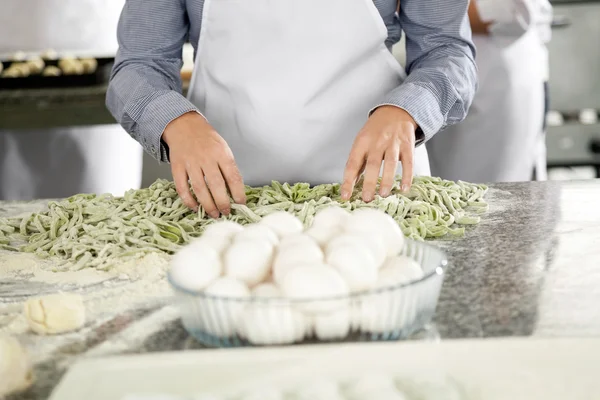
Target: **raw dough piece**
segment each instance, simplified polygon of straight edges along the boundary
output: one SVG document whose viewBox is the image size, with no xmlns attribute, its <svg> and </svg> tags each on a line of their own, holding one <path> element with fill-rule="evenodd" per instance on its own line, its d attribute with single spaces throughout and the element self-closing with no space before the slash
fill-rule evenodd
<svg viewBox="0 0 600 400">
<path fill-rule="evenodd" d="M 76 330 L 82 327 L 85 322 L 85 308 L 81 295 L 73 294 L 58 293 L 56 294 L 27 300 L 24 311 L 27 321 L 30 327 L 34 332 L 42 335 L 49 334 L 56 334 Z"/>
<path fill-rule="evenodd" d="M 42 75 L 45 76 L 60 76 L 62 73 L 61 69 L 55 66 L 48 66 L 43 70 Z"/>
<path fill-rule="evenodd" d="M 8 394 L 24 390 L 31 385 L 33 378 L 30 360 L 26 352 L 17 340 L 11 336 L 0 335 L 0 398 Z"/>
</svg>

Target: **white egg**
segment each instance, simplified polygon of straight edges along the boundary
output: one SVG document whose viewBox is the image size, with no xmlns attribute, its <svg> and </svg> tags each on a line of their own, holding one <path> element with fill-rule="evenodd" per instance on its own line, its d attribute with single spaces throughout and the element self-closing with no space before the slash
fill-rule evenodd
<svg viewBox="0 0 600 400">
<path fill-rule="evenodd" d="M 173 257 L 171 261 L 170 277 L 177 286 L 190 291 L 201 291 L 222 274 L 222 264 L 219 253 L 214 248 L 198 240 L 191 242 L 178 251 Z"/>
<path fill-rule="evenodd" d="M 331 241 L 326 248 L 326 263 L 336 269 L 346 282 L 351 292 L 355 292 L 370 289 L 376 285 L 378 274 L 378 266 L 369 246 L 365 242 L 364 238 L 357 235 L 351 235 L 345 234 Z"/>
<path fill-rule="evenodd" d="M 280 211 L 268 215 L 262 218 L 259 224 L 265 225 L 272 229 L 280 238 L 292 234 L 299 233 L 303 231 L 303 224 L 297 217 L 290 213 L 284 211 Z"/>
<path fill-rule="evenodd" d="M 335 227 L 340 227 L 344 225 L 351 214 L 346 210 L 338 206 L 331 206 L 321 210 L 317 212 L 312 223 L 312 227 L 326 227 L 330 228 Z"/>
<path fill-rule="evenodd" d="M 269 276 L 274 249 L 271 243 L 265 238 L 259 238 L 234 241 L 224 253 L 224 263 L 225 275 L 242 281 L 249 286 L 253 286 L 265 280 Z"/>
<path fill-rule="evenodd" d="M 245 307 L 245 302 L 241 301 L 248 298 L 250 294 L 248 287 L 241 281 L 228 277 L 221 277 L 206 288 L 205 293 L 211 296 L 202 299 L 199 307 L 204 325 L 205 330 L 210 334 L 223 338 L 231 337 L 236 334 L 236 329 L 243 314 Z"/>
<path fill-rule="evenodd" d="M 244 338 L 254 345 L 267 345 L 290 344 L 302 340 L 305 331 L 304 316 L 298 311 L 293 308 L 289 301 L 285 300 L 281 291 L 278 287 L 272 284 L 262 284 L 255 287 L 252 291 L 252 296 L 261 299 L 276 299 L 265 301 L 254 301 L 246 307 L 240 324 L 238 328 L 238 333 Z"/>
<path fill-rule="evenodd" d="M 340 308 L 344 306 L 345 300 L 337 297 L 347 296 L 349 292 L 347 284 L 338 272 L 333 268 L 325 264 L 316 264 L 313 263 L 300 265 L 290 270 L 285 276 L 280 286 L 284 295 L 293 300 L 307 300 L 300 303 L 299 305 L 305 312 L 329 312 Z"/>
<path fill-rule="evenodd" d="M 225 250 L 231 243 L 231 239 L 225 236 L 211 235 L 202 235 L 200 238 L 196 239 L 197 241 L 205 244 L 210 247 L 214 248 L 221 255 Z"/>
<path fill-rule="evenodd" d="M 398 392 L 393 378 L 377 373 L 369 373 L 354 379 L 346 385 L 344 392 L 350 400 L 375 399 L 379 399 L 379 397 L 373 396 L 375 393 Z"/>
<path fill-rule="evenodd" d="M 330 313 L 314 315 L 314 326 L 316 337 L 320 340 L 326 341 L 327 340 L 337 340 L 345 338 L 349 334 L 351 322 L 350 319 L 350 307 L 344 307 L 340 309 Z"/>
<path fill-rule="evenodd" d="M 333 239 L 342 233 L 342 229 L 339 227 L 317 226 L 314 225 L 304 232 L 314 240 L 323 248 Z"/>
<path fill-rule="evenodd" d="M 294 400 L 345 400 L 339 386 L 336 382 L 323 379 L 318 379 L 316 380 L 310 380 L 303 385 L 297 388 L 294 394 Z"/>
<path fill-rule="evenodd" d="M 324 255 L 321 249 L 316 242 L 312 242 L 303 244 L 299 243 L 293 246 L 288 246 L 282 249 L 278 249 L 275 255 L 272 268 L 274 282 L 281 285 L 287 274 L 297 266 L 301 264 L 317 264 L 322 263 L 324 259 Z"/>
<path fill-rule="evenodd" d="M 235 222 L 224 220 L 220 220 L 222 221 L 217 221 L 207 226 L 202 235 L 212 236 L 216 236 L 225 237 L 230 239 L 236 234 L 242 231 L 244 228 L 243 226 Z"/>
<path fill-rule="evenodd" d="M 274 246 L 278 245 L 279 240 L 278 236 L 272 229 L 265 225 L 257 224 L 251 224 L 241 231 L 236 234 L 233 239 L 235 243 L 235 241 L 259 238 L 263 238 L 267 240 Z"/>
<path fill-rule="evenodd" d="M 395 256 L 387 259 L 383 267 L 379 272 L 377 287 L 383 287 L 392 286 L 407 283 L 421 279 L 424 275 L 422 267 L 412 258 L 405 256 Z"/>
<path fill-rule="evenodd" d="M 238 397 L 237 399 L 242 400 L 284 400 L 285 398 L 284 394 L 280 391 L 276 389 L 272 388 L 266 388 L 261 390 L 255 390 Z"/>
<path fill-rule="evenodd" d="M 344 226 L 345 231 L 350 232 L 360 232 L 372 235 L 379 235 L 384 242 L 387 256 L 391 256 L 398 255 L 401 251 L 404 245 L 404 236 L 399 226 L 392 217 L 380 210 L 368 208 L 363 208 L 353 212 L 351 216 L 346 222 Z"/>
</svg>

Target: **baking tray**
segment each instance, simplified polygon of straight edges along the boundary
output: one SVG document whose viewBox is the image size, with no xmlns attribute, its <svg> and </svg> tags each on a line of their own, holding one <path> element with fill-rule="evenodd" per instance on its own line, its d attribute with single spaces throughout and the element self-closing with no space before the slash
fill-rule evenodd
<svg viewBox="0 0 600 400">
<path fill-rule="evenodd" d="M 0 77 L 0 90 L 15 89 L 29 89 L 52 88 L 82 87 L 106 84 L 109 80 L 112 67 L 114 63 L 114 58 L 96 58 L 98 65 L 96 71 L 90 74 L 76 75 L 46 76 L 42 76 L 41 74 L 31 75 L 27 77 L 12 78 Z M 59 60 L 44 60 L 47 66 L 57 66 Z M 3 61 L 4 70 L 10 67 L 13 61 Z"/>
</svg>

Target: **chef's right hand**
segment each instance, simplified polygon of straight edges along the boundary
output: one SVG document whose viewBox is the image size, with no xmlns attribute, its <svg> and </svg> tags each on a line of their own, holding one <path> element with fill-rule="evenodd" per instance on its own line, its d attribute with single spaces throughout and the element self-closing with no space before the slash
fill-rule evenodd
<svg viewBox="0 0 600 400">
<path fill-rule="evenodd" d="M 236 203 L 241 204 L 246 202 L 245 191 L 242 177 L 234 160 L 233 153 L 226 142 L 202 116 L 195 112 L 190 112 L 179 117 L 168 124 L 162 136 L 162 140 L 168 145 L 171 168 L 177 191 L 184 204 L 197 212 L 198 204 L 191 192 L 189 186 L 190 181 L 197 199 L 209 216 L 216 218 L 221 214 L 228 215 L 230 211 L 230 200 L 228 189 Z"/>
</svg>

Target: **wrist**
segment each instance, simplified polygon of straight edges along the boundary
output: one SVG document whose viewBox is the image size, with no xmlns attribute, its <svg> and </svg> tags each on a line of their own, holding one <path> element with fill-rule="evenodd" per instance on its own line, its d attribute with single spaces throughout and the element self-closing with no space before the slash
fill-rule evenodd
<svg viewBox="0 0 600 400">
<path fill-rule="evenodd" d="M 194 111 L 189 111 L 176 118 L 169 122 L 165 128 L 161 137 L 162 141 L 169 147 L 175 137 L 179 136 L 181 133 L 186 131 L 185 127 L 189 125 L 189 124 L 206 123 L 206 121 L 198 112 Z"/>
<path fill-rule="evenodd" d="M 385 104 L 378 107 L 373 111 L 373 115 L 374 114 L 391 117 L 402 123 L 410 123 L 413 127 L 415 131 L 420 127 L 418 125 L 412 116 L 404 109 L 394 105 Z"/>
</svg>

